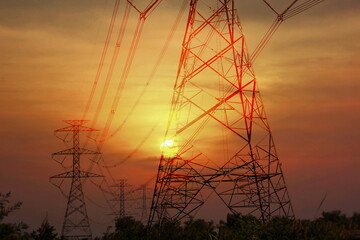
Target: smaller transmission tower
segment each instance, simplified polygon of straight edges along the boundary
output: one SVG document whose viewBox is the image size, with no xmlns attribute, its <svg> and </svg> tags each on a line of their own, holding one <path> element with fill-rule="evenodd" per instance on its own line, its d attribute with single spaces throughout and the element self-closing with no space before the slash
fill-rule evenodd
<svg viewBox="0 0 360 240">
<path fill-rule="evenodd" d="M 142 221 L 146 221 L 148 216 L 148 209 L 147 205 L 148 197 L 147 193 L 148 187 L 147 189 L 147 184 L 142 184 L 139 189 L 141 190 L 142 194 L 142 200 L 141 215 L 140 220 Z"/>
<path fill-rule="evenodd" d="M 115 187 L 119 189 L 119 193 L 118 198 L 113 199 L 112 201 L 118 201 L 119 203 L 119 212 L 112 214 L 117 216 L 117 218 L 122 218 L 126 216 L 126 207 L 125 203 L 126 199 L 126 194 L 125 189 L 128 185 L 126 184 L 127 180 L 128 179 L 119 179 L 119 183 L 115 185 L 112 185 L 112 187 Z"/>
<path fill-rule="evenodd" d="M 69 240 L 92 239 L 92 234 L 87 213 L 82 186 L 82 179 L 94 177 L 103 177 L 100 175 L 83 171 L 81 169 L 80 160 L 80 156 L 84 154 L 91 155 L 96 154 L 100 154 L 100 152 L 86 149 L 80 147 L 80 132 L 85 132 L 98 131 L 96 130 L 82 125 L 89 121 L 83 120 L 64 120 L 64 122 L 71 125 L 54 131 L 56 133 L 63 132 L 72 133 L 72 148 L 71 148 L 51 154 L 54 156 L 59 155 L 72 155 L 72 170 L 50 177 L 50 179 L 71 179 L 71 183 L 70 192 L 69 191 L 67 206 L 62 229 L 62 239 Z"/>
</svg>

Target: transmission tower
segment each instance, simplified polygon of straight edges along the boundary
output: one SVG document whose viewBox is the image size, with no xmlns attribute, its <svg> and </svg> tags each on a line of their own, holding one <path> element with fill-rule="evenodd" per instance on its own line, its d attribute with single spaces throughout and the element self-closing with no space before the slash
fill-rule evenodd
<svg viewBox="0 0 360 240">
<path fill-rule="evenodd" d="M 203 1 L 191 0 L 187 24 L 182 46 L 182 50 L 165 139 L 171 146 L 165 146 L 161 155 L 148 225 L 160 224 L 164 221 L 177 221 L 196 214 L 210 197 L 218 197 L 231 213 L 251 214 L 265 222 L 274 216 L 284 216 L 293 217 L 293 212 L 283 174 L 258 88 L 253 68 L 247 50 L 244 36 L 235 7 L 234 0 L 209 0 Z"/>
<path fill-rule="evenodd" d="M 141 213 L 140 220 L 143 221 L 148 217 L 148 209 L 147 204 L 148 198 L 147 193 L 148 187 L 147 189 L 147 184 L 142 184 L 140 187 L 140 188 L 142 195 L 142 199 L 141 197 L 142 202 Z"/>
<path fill-rule="evenodd" d="M 63 132 L 72 133 L 72 148 L 51 154 L 54 156 L 61 155 L 72 155 L 72 170 L 50 177 L 50 179 L 71 179 L 71 184 L 70 191 L 68 195 L 68 200 L 62 230 L 62 238 L 71 240 L 80 239 L 92 239 L 92 234 L 87 213 L 82 186 L 83 179 L 95 177 L 103 177 L 100 175 L 83 171 L 81 169 L 80 156 L 85 154 L 89 155 L 100 154 L 100 152 L 85 149 L 80 147 L 80 132 L 85 132 L 98 131 L 94 129 L 84 126 L 84 123 L 89 122 L 85 120 L 65 120 L 64 122 L 71 125 L 54 131 L 56 133 Z"/>
<path fill-rule="evenodd" d="M 126 199 L 126 193 L 125 189 L 127 186 L 126 181 L 128 180 L 124 179 L 119 179 L 119 183 L 115 185 L 112 185 L 112 187 L 114 187 L 118 188 L 119 192 L 118 198 L 113 199 L 112 201 L 120 202 L 119 203 L 119 212 L 117 213 L 112 214 L 115 215 L 119 218 L 122 218 L 126 216 L 126 207 L 125 203 Z"/>
</svg>

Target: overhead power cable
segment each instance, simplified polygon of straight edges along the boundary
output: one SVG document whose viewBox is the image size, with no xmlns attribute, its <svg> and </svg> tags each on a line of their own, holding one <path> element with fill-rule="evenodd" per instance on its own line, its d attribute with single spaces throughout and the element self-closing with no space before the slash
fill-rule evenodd
<svg viewBox="0 0 360 240">
<path fill-rule="evenodd" d="M 295 5 L 298 1 L 299 0 L 295 0 L 280 14 L 265 0 L 262 1 L 273 11 L 277 14 L 277 17 L 272 24 L 259 43 L 253 52 L 250 56 L 250 63 L 254 63 L 255 60 L 270 40 L 283 21 L 284 21 L 320 3 L 326 0 L 308 0 L 296 6 Z"/>
<path fill-rule="evenodd" d="M 114 27 L 114 25 L 118 11 L 120 2 L 120 0 L 116 0 L 115 3 L 112 15 L 109 26 L 104 45 L 98 67 L 93 84 L 87 104 L 83 113 L 82 119 L 86 119 L 89 110 L 92 103 L 95 92 L 98 85 L 99 80 L 103 67 L 104 63 L 107 53 L 109 44 L 112 34 Z"/>
<path fill-rule="evenodd" d="M 149 86 L 154 78 L 163 59 L 168 49 L 170 42 L 171 42 L 176 31 L 187 6 L 187 1 L 183 1 L 183 3 L 178 14 L 176 19 L 172 27 L 163 47 L 161 51 L 147 80 L 143 87 L 134 104 L 125 118 L 119 126 L 119 127 L 114 130 L 107 138 L 98 140 L 99 141 L 105 141 L 111 138 L 117 134 L 123 127 L 127 122 L 128 120 L 132 115 L 135 109 L 136 109 Z"/>
<path fill-rule="evenodd" d="M 140 13 L 129 51 L 127 56 L 121 76 L 118 83 L 109 114 L 108 115 L 106 123 L 101 134 L 100 140 L 106 138 L 108 134 L 122 94 L 125 85 L 127 80 L 138 45 L 142 32 L 147 14 L 149 14 L 151 9 L 157 6 L 162 1 L 158 0 L 154 0 L 144 12 Z M 115 49 L 114 48 L 113 56 L 106 79 L 104 86 L 94 118 L 92 122 L 92 127 L 97 123 L 104 101 L 106 95 L 108 91 L 110 81 L 111 81 L 115 65 L 119 52 L 128 20 L 131 7 L 134 7 L 131 0 L 128 0 L 127 3 L 125 13 L 122 22 L 121 27 Z M 101 149 L 101 145 L 99 148 Z M 102 143 L 99 144 L 102 145 Z"/>
<path fill-rule="evenodd" d="M 306 10 L 326 0 L 309 0 L 305 2 L 304 3 L 297 6 L 293 8 L 284 14 L 283 19 L 284 17 L 284 21 L 285 20 L 298 14 L 305 11 Z"/>
<path fill-rule="evenodd" d="M 127 2 L 122 20 L 120 26 L 116 42 L 114 47 L 112 56 L 108 71 L 106 77 L 105 81 L 99 100 L 94 116 L 92 122 L 92 126 L 93 128 L 96 124 L 99 116 L 106 96 L 108 92 L 109 85 L 111 81 L 113 74 L 115 65 L 117 61 L 118 57 L 122 44 L 123 38 L 125 33 L 129 18 L 129 16 L 131 8 L 129 4 Z"/>
</svg>

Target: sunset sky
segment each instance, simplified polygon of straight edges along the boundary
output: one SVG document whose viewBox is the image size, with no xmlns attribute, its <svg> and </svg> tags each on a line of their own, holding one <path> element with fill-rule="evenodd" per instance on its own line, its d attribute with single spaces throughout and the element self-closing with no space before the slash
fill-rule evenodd
<svg viewBox="0 0 360 240">
<path fill-rule="evenodd" d="M 317 218 L 322 211 L 340 210 L 348 214 L 360 211 L 360 153 L 360 78 L 360 0 L 326 0 L 311 9 L 284 22 L 254 64 L 256 75 L 288 187 L 295 213 L 298 218 Z M 21 220 L 29 224 L 31 228 L 39 226 L 47 213 L 50 221 L 60 233 L 66 204 L 66 200 L 55 186 L 49 184 L 49 177 L 64 171 L 60 165 L 51 159 L 51 153 L 66 149 L 65 144 L 53 135 L 54 130 L 67 126 L 61 121 L 67 119 L 80 119 L 85 108 L 96 72 L 115 0 L 99 1 L 94 0 L 68 1 L 15 0 L 11 1 L 0 1 L 0 107 L 0 148 L 1 152 L 0 193 L 12 191 L 12 201 L 23 201 L 23 207 L 10 217 L 9 221 Z M 187 8 L 162 62 L 136 108 L 120 132 L 104 143 L 102 151 L 107 164 L 112 165 L 124 159 L 140 145 L 140 149 L 129 160 L 115 168 L 110 169 L 115 178 L 127 178 L 132 185 L 143 184 L 153 177 L 157 170 L 160 148 L 165 129 L 187 15 Z M 114 131 L 126 117 L 145 85 L 179 11 L 182 1 L 164 0 L 146 20 L 139 45 L 109 133 Z M 275 17 L 262 1 L 238 0 L 237 5 L 249 51 L 253 50 Z M 138 16 L 136 12 L 132 11 L 108 94 L 104 102 L 104 106 L 94 127 L 101 130 L 104 126 L 118 80 L 123 67 Z M 95 234 L 102 233 L 111 222 L 108 210 L 87 202 L 89 215 Z M 106 206 L 99 190 L 87 183 L 84 190 L 93 201 Z M 122 1 L 109 51 L 111 55 L 126 1 Z M 96 94 L 87 119 L 92 120 L 100 94 Z M 271 0 L 281 10 L 289 0 Z M 318 206 L 325 195 L 326 199 L 318 211 Z M 109 57 L 105 61 L 105 70 L 109 63 Z M 134 0 L 135 4 L 142 5 L 140 0 Z M 149 188 L 155 182 L 149 181 Z"/>
</svg>

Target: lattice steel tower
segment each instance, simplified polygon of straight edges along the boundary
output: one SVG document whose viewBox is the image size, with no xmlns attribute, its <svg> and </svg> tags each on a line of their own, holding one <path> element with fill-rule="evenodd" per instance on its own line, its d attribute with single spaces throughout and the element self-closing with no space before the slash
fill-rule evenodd
<svg viewBox="0 0 360 240">
<path fill-rule="evenodd" d="M 255 215 L 264 222 L 276 215 L 294 217 L 282 171 L 258 88 L 253 68 L 247 51 L 244 37 L 234 4 L 234 0 L 191 0 L 185 35 L 182 44 L 182 50 L 165 139 L 174 143 L 169 151 L 164 149 L 160 160 L 149 221 L 149 225 L 160 224 L 165 220 L 176 221 L 195 214 L 210 196 L 217 196 L 230 212 Z"/>
<path fill-rule="evenodd" d="M 111 200 L 114 201 L 119 202 L 119 211 L 112 214 L 113 215 L 114 215 L 118 218 L 124 218 L 126 215 L 126 203 L 125 205 L 126 199 L 126 193 L 125 189 L 127 186 L 126 181 L 127 183 L 127 179 L 119 179 L 118 184 L 114 185 L 111 186 L 117 188 L 118 188 L 119 192 L 118 197 Z"/>
<path fill-rule="evenodd" d="M 84 154 L 92 155 L 95 154 L 100 154 L 99 152 L 86 149 L 80 147 L 80 132 L 98 131 L 94 129 L 82 125 L 89 121 L 83 120 L 65 120 L 64 122 L 70 125 L 70 126 L 56 130 L 55 133 L 62 132 L 72 133 L 72 148 L 51 154 L 54 156 L 61 155 L 72 155 L 72 170 L 51 177 L 50 179 L 65 179 L 70 178 L 71 182 L 70 193 L 69 191 L 67 206 L 62 229 L 62 239 L 92 239 L 92 234 L 87 213 L 85 201 L 82 186 L 82 179 L 94 177 L 103 177 L 93 173 L 82 171 L 80 163 L 80 156 Z"/>
<path fill-rule="evenodd" d="M 147 189 L 148 191 L 147 184 L 142 184 L 139 189 L 139 191 L 140 189 L 142 194 L 141 201 L 141 210 L 140 221 L 144 222 L 145 221 L 147 220 L 148 214 L 148 207 L 147 203 L 149 198 L 148 199 Z"/>
</svg>

